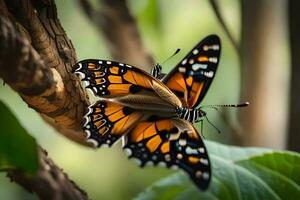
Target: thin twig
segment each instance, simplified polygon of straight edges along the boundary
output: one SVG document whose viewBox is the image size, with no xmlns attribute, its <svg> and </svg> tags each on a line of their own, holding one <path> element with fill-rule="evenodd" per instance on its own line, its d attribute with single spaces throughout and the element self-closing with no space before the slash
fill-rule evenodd
<svg viewBox="0 0 300 200">
<path fill-rule="evenodd" d="M 101 5 L 99 10 L 94 9 L 88 0 L 79 0 L 82 9 L 87 16 L 105 36 L 107 45 L 113 58 L 116 60 L 128 63 L 140 68 L 146 71 L 150 72 L 150 71 L 154 65 L 154 61 L 144 46 L 137 27 L 135 20 L 132 16 L 127 5 L 125 0 L 117 0 L 113 1 L 109 0 L 103 0 L 99 1 Z"/>
<path fill-rule="evenodd" d="M 218 20 L 225 32 L 228 37 L 233 45 L 236 51 L 239 52 L 239 47 L 238 43 L 234 38 L 233 34 L 230 31 L 228 27 L 225 22 L 224 18 L 222 16 L 218 5 L 216 1 L 217 0 L 209 0 L 209 4 L 210 3 L 215 14 Z"/>
</svg>

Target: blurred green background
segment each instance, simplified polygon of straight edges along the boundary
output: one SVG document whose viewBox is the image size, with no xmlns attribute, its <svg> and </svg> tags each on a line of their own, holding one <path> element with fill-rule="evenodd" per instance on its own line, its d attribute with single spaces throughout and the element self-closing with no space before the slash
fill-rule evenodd
<svg viewBox="0 0 300 200">
<path fill-rule="evenodd" d="M 136 17 L 143 40 L 146 46 L 157 62 L 162 62 L 172 54 L 178 48 L 182 49 L 179 54 L 163 65 L 164 72 L 168 72 L 177 63 L 203 38 L 210 34 L 216 34 L 220 36 L 222 41 L 222 54 L 217 75 L 202 105 L 232 103 L 238 102 L 240 81 L 238 58 L 232 45 L 225 35 L 216 18 L 207 0 L 189 0 L 185 1 L 175 0 L 154 1 L 142 0 L 137 1 L 131 0 L 129 5 L 132 13 Z M 77 183 L 89 194 L 91 199 L 130 199 L 157 180 L 175 171 L 162 168 L 155 168 L 149 167 L 141 169 L 132 161 L 128 160 L 119 143 L 110 149 L 106 148 L 95 150 L 78 145 L 58 134 L 54 129 L 46 124 L 35 111 L 27 107 L 20 97 L 6 85 L 0 85 L 0 99 L 6 103 L 23 125 L 36 139 L 41 146 L 47 150 L 51 158 Z M 77 54 L 78 60 L 90 58 L 110 59 L 109 55 L 103 39 L 91 22 L 85 17 L 75 1 L 69 0 L 56 1 L 59 18 L 67 34 L 74 44 Z M 235 37 L 238 38 L 239 34 L 240 15 L 238 1 L 233 0 L 219 1 L 224 17 Z M 209 119 L 223 132 L 219 136 L 215 130 L 204 122 L 204 136 L 209 139 L 230 143 L 231 136 L 219 114 L 213 110 L 207 110 Z M 31 195 L 16 184 L 10 182 L 4 173 L 0 173 L 0 199 L 38 199 Z M 236 118 L 234 110 L 230 110 L 230 116 L 232 120 Z"/>
</svg>

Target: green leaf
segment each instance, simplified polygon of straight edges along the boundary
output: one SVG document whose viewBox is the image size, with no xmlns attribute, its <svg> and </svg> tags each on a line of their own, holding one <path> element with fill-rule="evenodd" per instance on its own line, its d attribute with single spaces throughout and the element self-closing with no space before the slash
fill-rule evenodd
<svg viewBox="0 0 300 200">
<path fill-rule="evenodd" d="M 212 170 L 213 176 L 212 181 L 208 190 L 204 192 L 198 190 L 184 173 L 180 172 L 174 174 L 154 184 L 136 198 L 138 200 L 154 199 L 163 200 L 174 199 L 179 200 L 190 199 L 188 200 L 199 199 L 258 199 L 294 199 L 300 196 L 300 155 L 296 153 L 285 151 L 277 151 L 269 149 L 259 148 L 243 148 L 224 145 L 213 142 L 206 142 L 212 165 Z"/>
<path fill-rule="evenodd" d="M 22 169 L 25 173 L 32 174 L 36 172 L 38 168 L 38 160 L 37 145 L 35 139 L 27 133 L 27 132 L 20 124 L 16 118 L 8 108 L 0 101 L 0 171 L 8 170 L 13 169 Z"/>
</svg>

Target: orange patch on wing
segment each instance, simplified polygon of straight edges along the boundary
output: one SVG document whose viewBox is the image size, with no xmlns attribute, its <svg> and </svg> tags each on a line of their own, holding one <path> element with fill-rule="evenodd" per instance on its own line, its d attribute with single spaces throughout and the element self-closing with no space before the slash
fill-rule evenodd
<svg viewBox="0 0 300 200">
<path fill-rule="evenodd" d="M 124 79 L 129 82 L 135 84 L 137 84 L 134 78 L 133 73 L 133 72 L 128 70 L 123 76 Z"/>
<path fill-rule="evenodd" d="M 129 93 L 129 89 L 132 84 L 112 84 L 108 86 L 108 91 L 109 91 L 111 95 L 116 94 L 127 94 Z"/>
<path fill-rule="evenodd" d="M 105 120 L 103 119 L 95 122 L 94 121 L 94 125 L 98 128 L 102 126 L 105 122 Z"/>
<path fill-rule="evenodd" d="M 104 72 L 96 71 L 95 70 L 94 74 L 96 78 L 104 76 Z"/>
<path fill-rule="evenodd" d="M 193 77 L 191 76 L 189 76 L 186 80 L 187 85 L 190 86 L 191 86 L 193 81 Z"/>
<path fill-rule="evenodd" d="M 172 89 L 173 90 L 180 91 L 184 92 L 186 89 L 186 85 L 182 74 L 178 72 L 179 73 L 177 73 L 173 76 L 171 78 L 167 83 L 168 88 Z"/>
<path fill-rule="evenodd" d="M 101 108 L 97 107 L 95 109 L 95 113 L 100 113 L 101 112 Z"/>
<path fill-rule="evenodd" d="M 150 88 L 151 87 L 150 83 L 149 78 L 141 74 L 134 72 L 133 73 L 134 78 L 138 84 L 139 85 L 146 88 Z"/>
<path fill-rule="evenodd" d="M 126 117 L 125 117 L 119 121 L 114 124 L 112 131 L 113 134 L 126 134 L 135 124 L 137 122 L 140 120 L 141 114 L 139 113 L 133 113 Z"/>
<path fill-rule="evenodd" d="M 142 123 L 141 123 L 137 126 L 135 128 L 132 133 L 131 137 L 133 141 L 138 142 L 146 138 L 148 138 L 156 134 L 157 133 L 155 128 L 155 124 L 151 122 L 144 122 Z"/>
<path fill-rule="evenodd" d="M 208 61 L 208 57 L 204 56 L 199 56 L 198 59 L 199 62 L 207 62 Z"/>
<path fill-rule="evenodd" d="M 161 147 L 161 151 L 162 153 L 166 153 L 170 151 L 170 142 L 168 141 L 164 143 L 163 143 Z"/>
<path fill-rule="evenodd" d="M 190 94 L 190 98 L 188 100 L 188 105 L 191 107 L 193 107 L 197 101 L 198 98 L 203 88 L 204 84 L 204 82 L 194 82 L 191 89 Z"/>
<path fill-rule="evenodd" d="M 122 110 L 120 110 L 114 113 L 109 116 L 108 115 L 108 119 L 112 122 L 114 122 L 124 117 L 125 116 Z"/>
<path fill-rule="evenodd" d="M 124 127 L 129 117 L 128 115 L 127 117 L 125 117 L 114 124 L 114 126 L 112 130 L 112 132 L 118 134 L 118 133 L 122 133 L 123 131 L 121 130 L 124 130 Z"/>
<path fill-rule="evenodd" d="M 103 78 L 98 79 L 100 78 L 96 79 L 95 80 L 97 85 L 99 85 L 105 83 L 105 79 Z"/>
<path fill-rule="evenodd" d="M 157 128 L 159 131 L 166 130 L 170 130 L 172 127 L 172 125 L 170 120 L 159 120 L 161 121 L 157 121 L 156 124 Z"/>
<path fill-rule="evenodd" d="M 119 70 L 119 68 L 115 66 L 114 66 L 110 68 L 109 69 L 112 74 L 118 74 Z"/>
<path fill-rule="evenodd" d="M 160 144 L 162 140 L 161 139 L 159 135 L 155 136 L 148 141 L 146 145 L 150 152 L 154 152 Z"/>
<path fill-rule="evenodd" d="M 96 65 L 93 63 L 88 63 L 88 69 L 94 69 Z"/>
<path fill-rule="evenodd" d="M 191 163 L 195 164 L 199 162 L 200 160 L 200 159 L 196 157 L 190 156 L 189 158 L 188 156 L 188 161 Z"/>
<path fill-rule="evenodd" d="M 101 114 L 96 114 L 92 115 L 93 122 L 94 121 L 95 121 L 100 119 L 104 116 Z"/>
<path fill-rule="evenodd" d="M 105 109 L 105 115 L 111 115 L 111 114 L 116 112 L 122 109 L 124 106 L 118 104 L 108 103 L 107 107 Z"/>
<path fill-rule="evenodd" d="M 122 78 L 119 76 L 110 75 L 109 77 L 108 75 L 108 80 L 112 83 L 122 83 Z"/>
<path fill-rule="evenodd" d="M 98 133 L 102 135 L 103 135 L 110 129 L 106 126 L 98 130 Z"/>
</svg>

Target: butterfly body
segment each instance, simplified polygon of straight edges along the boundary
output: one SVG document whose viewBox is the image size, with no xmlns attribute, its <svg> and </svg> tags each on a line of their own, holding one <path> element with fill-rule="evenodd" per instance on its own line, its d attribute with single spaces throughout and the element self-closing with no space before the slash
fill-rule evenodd
<svg viewBox="0 0 300 200">
<path fill-rule="evenodd" d="M 83 128 L 87 134 L 87 141 L 92 143 L 97 147 L 105 145 L 110 146 L 122 138 L 124 148 L 130 153 L 129 158 L 134 158 L 139 161 L 142 167 L 150 164 L 171 167 L 175 166 L 183 169 L 200 189 L 207 189 L 211 176 L 210 162 L 201 136 L 192 124 L 207 115 L 204 111 L 197 107 L 204 97 L 215 75 L 220 55 L 220 39 L 212 34 L 203 40 L 169 73 L 160 80 L 156 78 L 160 76 L 161 67 L 157 66 L 153 71 L 155 77 L 139 69 L 127 64 L 111 61 L 92 59 L 80 61 L 75 67 L 75 73 L 79 74 L 86 86 L 100 99 L 88 107 L 88 111 L 84 118 Z"/>
<path fill-rule="evenodd" d="M 193 123 L 199 121 L 202 117 L 206 116 L 206 112 L 200 109 L 191 109 L 184 107 L 177 107 L 175 113 L 176 111 L 177 116 L 180 118 L 190 122 L 191 123 Z"/>
</svg>

